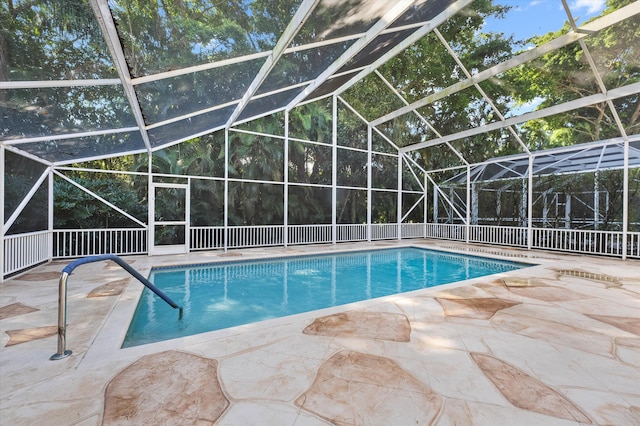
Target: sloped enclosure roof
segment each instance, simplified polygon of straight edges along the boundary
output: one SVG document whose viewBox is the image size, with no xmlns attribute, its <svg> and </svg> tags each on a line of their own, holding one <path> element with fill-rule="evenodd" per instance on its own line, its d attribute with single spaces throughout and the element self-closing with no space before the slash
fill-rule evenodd
<svg viewBox="0 0 640 426">
<path fill-rule="evenodd" d="M 624 163 L 625 149 L 623 144 L 614 140 L 588 144 L 582 144 L 578 147 L 548 149 L 541 152 L 533 157 L 532 171 L 533 175 L 540 176 L 581 173 L 623 168 Z M 471 171 L 469 178 L 472 182 L 484 182 L 528 177 L 530 156 L 518 155 L 495 158 L 485 163 L 479 164 Z M 629 167 L 640 167 L 640 143 L 636 142 L 629 146 L 628 157 Z M 468 180 L 466 170 L 449 179 L 446 183 L 463 184 Z"/>
<path fill-rule="evenodd" d="M 592 167 L 622 167 L 624 140 L 638 145 L 638 127 L 627 133 L 617 110 L 623 102 L 637 102 L 640 82 L 632 79 L 611 85 L 605 76 L 610 69 L 606 52 L 590 42 L 590 35 L 624 24 L 636 32 L 640 2 L 633 2 L 581 24 L 570 2 L 558 2 L 558 14 L 564 14 L 565 30 L 538 46 L 524 44 L 511 56 L 484 67 L 463 63 L 454 44 L 437 29 L 455 16 L 473 16 L 475 3 L 470 0 L 319 0 L 161 1 L 153 0 L 26 1 L 14 0 L 1 4 L 4 46 L 0 46 L 0 140 L 11 149 L 56 164 L 130 153 L 147 152 L 332 95 L 341 95 L 369 76 L 378 76 L 399 106 L 382 116 L 366 117 L 374 128 L 382 129 L 408 115 L 419 124 L 408 130 L 421 133 L 419 139 L 404 143 L 385 133 L 405 153 L 437 146 L 460 153 L 456 145 L 490 132 L 503 132 L 524 155 L 486 164 L 475 171 L 474 179 L 496 179 L 521 175 L 533 148 L 517 134 L 519 124 L 604 102 L 609 109 L 619 133 L 606 135 L 613 142 L 598 148 L 581 147 L 573 158 L 577 172 Z M 514 105 L 510 111 L 498 111 L 484 82 L 500 83 L 504 73 L 535 61 L 543 55 L 578 43 L 586 68 L 573 78 L 577 81 L 586 73 L 598 82 L 599 92 L 576 91 L 575 98 L 556 105 L 536 106 Z M 400 89 L 403 75 L 382 75 L 376 70 L 424 37 L 434 43 L 433 55 L 452 55 L 457 66 L 448 71 L 455 83 L 429 88 L 429 95 L 415 98 Z M 430 125 L 430 115 L 439 113 L 439 103 L 448 96 L 473 89 L 477 108 L 485 108 L 491 115 L 482 125 L 444 135 Z M 538 158 L 537 167 L 553 173 L 551 166 L 561 154 Z M 638 48 L 630 45 L 629 68 L 637 68 Z M 636 145 L 630 156 L 632 165 L 640 164 Z M 31 33 L 45 27 L 50 33 Z"/>
</svg>

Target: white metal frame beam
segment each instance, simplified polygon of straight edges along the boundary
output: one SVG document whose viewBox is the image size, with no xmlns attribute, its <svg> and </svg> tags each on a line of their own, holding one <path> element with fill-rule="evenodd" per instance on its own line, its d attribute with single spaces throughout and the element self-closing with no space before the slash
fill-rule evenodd
<svg viewBox="0 0 640 426">
<path fill-rule="evenodd" d="M 409 105 L 409 103 L 378 70 L 374 70 L 375 73 L 405 105 Z M 412 111 L 438 138 L 443 136 L 438 132 L 424 116 L 416 110 Z M 462 154 L 457 150 L 448 142 L 444 144 L 466 165 L 470 165 L 469 164 Z M 376 127 L 373 128 L 379 131 Z"/>
<path fill-rule="evenodd" d="M 577 32 L 571 32 L 520 54 L 508 60 L 482 71 L 467 79 L 452 85 L 440 91 L 372 121 L 372 125 L 376 126 L 414 110 L 420 108 L 452 94 L 458 92 L 525 63 L 584 38 L 593 33 L 625 20 L 640 13 L 640 2 L 635 2 L 593 21 L 588 23 L 579 28 Z"/>
<path fill-rule="evenodd" d="M 471 74 L 455 52 L 437 28 L 434 29 L 434 33 L 453 59 L 463 72 L 468 79 L 472 78 Z M 488 104 L 501 121 L 506 120 L 504 116 L 494 103 L 492 99 L 488 96 L 478 83 L 474 83 L 473 85 L 483 98 Z M 528 148 L 519 135 L 513 128 L 512 126 L 507 126 L 508 130 L 514 137 L 525 152 L 530 153 Z"/>
<path fill-rule="evenodd" d="M 39 190 L 42 184 L 49 176 L 51 168 L 50 167 L 44 170 L 36 182 L 32 186 L 29 192 L 27 193 L 11 215 L 4 224 L 3 230 L 3 234 L 5 234 L 19 216 L 38 190 Z M 4 203 L 3 208 L 4 210 Z"/>
<path fill-rule="evenodd" d="M 74 186 L 98 200 L 114 210 L 140 225 L 144 228 L 147 228 L 147 224 L 146 224 L 133 216 L 115 205 L 92 191 L 88 189 L 56 170 L 52 170 L 54 174 L 65 180 Z"/>
<path fill-rule="evenodd" d="M 633 135 L 625 139 L 621 137 L 587 143 L 533 152 L 529 155 L 524 153 L 501 157 L 492 158 L 472 165 L 475 170 L 472 174 L 476 175 L 480 174 L 487 165 L 494 164 L 506 170 L 510 170 L 519 177 L 526 177 L 528 170 L 523 173 L 518 172 L 500 163 L 509 162 L 512 164 L 516 162 L 520 162 L 530 157 L 534 159 L 534 165 L 537 158 L 557 154 L 564 154 L 564 156 L 544 165 L 539 165 L 539 169 L 534 169 L 534 175 L 537 175 L 544 170 L 562 163 L 562 162 L 569 161 L 574 157 L 589 151 L 601 149 L 601 156 L 608 146 L 624 146 L 625 141 L 634 142 L 640 142 L 640 135 Z M 456 167 L 431 170 L 428 173 L 437 173 L 463 167 Z M 599 165 L 595 168 L 589 168 L 583 172 L 591 172 L 602 169 Z M 451 182 L 456 178 L 454 177 L 453 177 L 441 183 Z M 492 181 L 503 179 L 501 178 L 487 180 Z M 474 182 L 480 181 L 476 176 Z M 622 169 L 623 165 L 614 168 Z M 516 177 L 509 177 L 505 179 L 513 179 Z M 567 172 L 571 174 L 580 172 Z M 629 152 L 629 160 L 632 155 Z M 636 156 L 640 160 L 640 155 Z"/>
<path fill-rule="evenodd" d="M 126 127 L 128 128 L 108 129 L 109 130 L 91 131 L 68 134 L 63 134 L 44 136 L 22 138 L 2 141 L 2 144 L 7 145 L 17 145 L 38 142 L 45 142 L 59 140 L 75 139 L 76 138 L 104 135 L 108 134 L 123 133 L 137 131 L 139 127 Z"/>
<path fill-rule="evenodd" d="M 441 144 L 450 141 L 464 138 L 504 128 L 525 122 L 575 110 L 581 108 L 635 94 L 640 92 L 640 83 L 634 83 L 629 85 L 608 91 L 606 94 L 600 93 L 592 95 L 572 101 L 509 118 L 503 121 L 495 122 L 439 138 L 434 139 L 402 148 L 402 151 L 407 152 L 421 149 Z"/>
<path fill-rule="evenodd" d="M 77 79 L 75 80 L 52 80 L 30 81 L 0 81 L 0 89 L 22 89 L 45 88 L 72 87 L 76 87 L 117 85 L 121 85 L 121 81 L 118 79 Z"/>
<path fill-rule="evenodd" d="M 337 71 L 370 43 L 409 8 L 414 4 L 416 0 L 399 0 L 382 18 L 367 31 L 364 36 L 355 41 L 341 56 L 328 67 L 309 85 L 287 105 L 286 110 L 290 110 L 303 100 Z"/>
<path fill-rule="evenodd" d="M 151 143 L 147 132 L 145 129 L 145 123 L 139 103 L 134 89 L 132 84 L 132 80 L 124 54 L 107 0 L 88 0 L 91 6 L 101 29 L 106 43 L 121 81 L 123 89 L 131 107 L 136 122 L 148 152 L 151 152 Z"/>
<path fill-rule="evenodd" d="M 317 5 L 320 0 L 304 0 L 298 9 L 296 13 L 281 36 L 260 70 L 243 96 L 238 105 L 230 117 L 225 126 L 227 129 L 231 127 L 247 105 L 253 96 L 267 77 L 296 35 Z"/>
<path fill-rule="evenodd" d="M 53 163 L 49 161 L 43 159 L 30 153 L 24 151 L 15 146 L 9 145 L 3 143 L 2 145 L 6 150 L 14 153 L 18 155 L 23 156 L 48 167 L 53 165 Z M 4 172 L 4 163 L 2 169 Z"/>
<path fill-rule="evenodd" d="M 382 65 L 427 34 L 435 28 L 440 25 L 453 16 L 474 0 L 458 0 L 441 13 L 398 44 L 388 52 L 368 66 L 334 92 L 339 95 L 367 76 Z M 374 127 L 376 124 L 372 122 Z"/>
</svg>

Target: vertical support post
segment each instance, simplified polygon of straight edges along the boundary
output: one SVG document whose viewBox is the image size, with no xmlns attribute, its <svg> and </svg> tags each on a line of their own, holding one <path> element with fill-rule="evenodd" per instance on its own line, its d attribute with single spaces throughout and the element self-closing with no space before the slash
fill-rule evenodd
<svg viewBox="0 0 640 426">
<path fill-rule="evenodd" d="M 402 189 L 403 187 L 403 154 L 398 151 L 398 161 L 397 180 L 398 184 L 397 187 L 398 191 L 397 198 L 397 239 L 402 241 L 402 231 L 403 199 Z"/>
<path fill-rule="evenodd" d="M 528 182 L 527 205 L 527 249 L 531 250 L 533 243 L 533 181 L 533 173 L 534 159 L 533 155 L 529 155 L 528 176 Z"/>
<path fill-rule="evenodd" d="M 450 186 L 449 189 L 449 204 L 453 204 L 455 200 L 455 190 L 454 186 Z M 453 224 L 454 214 L 453 208 L 451 206 L 448 210 L 447 218 L 447 223 L 452 224 Z"/>
<path fill-rule="evenodd" d="M 373 195 L 372 186 L 372 127 L 368 123 L 367 128 L 367 241 L 370 242 L 372 241 L 372 193 Z"/>
<path fill-rule="evenodd" d="M 229 239 L 228 233 L 229 233 L 228 225 L 229 217 L 229 199 L 228 195 L 229 191 L 229 163 L 230 159 L 229 154 L 229 148 L 230 144 L 229 135 L 229 129 L 225 127 L 224 135 L 225 139 L 224 150 L 225 165 L 224 166 L 224 195 L 223 226 L 224 252 L 228 251 Z"/>
<path fill-rule="evenodd" d="M 284 180 L 283 209 L 283 243 L 284 247 L 288 246 L 289 239 L 288 218 L 288 192 L 289 188 L 288 184 L 289 178 L 288 174 L 289 166 L 289 120 L 290 116 L 288 110 L 285 110 L 284 146 L 283 148 L 284 152 L 284 165 L 283 176 Z"/>
<path fill-rule="evenodd" d="M 434 204 L 433 209 L 433 220 L 435 224 L 438 224 L 438 218 L 439 214 L 438 209 L 439 199 L 438 201 L 439 194 L 436 188 L 435 189 L 435 184 L 434 182 L 433 201 Z"/>
<path fill-rule="evenodd" d="M 477 185 L 477 183 L 473 182 L 471 184 L 471 221 L 472 225 L 478 225 L 479 221 L 479 195 Z"/>
<path fill-rule="evenodd" d="M 519 217 L 519 221 L 518 225 L 521 227 L 527 226 L 528 210 L 528 180 L 522 179 L 521 199 L 519 213 L 518 212 Z"/>
<path fill-rule="evenodd" d="M 191 249 L 191 198 L 190 198 L 192 183 L 192 178 L 188 176 L 187 180 L 187 184 L 185 190 L 185 243 L 185 247 L 186 253 L 190 253 Z"/>
<path fill-rule="evenodd" d="M 332 97 L 332 113 L 333 117 L 332 124 L 332 244 L 337 244 L 337 135 L 338 122 L 337 104 L 338 100 L 335 94 Z"/>
<path fill-rule="evenodd" d="M 548 203 L 548 191 L 550 190 L 545 190 L 542 194 L 543 199 L 542 220 L 542 227 L 546 227 L 547 225 L 549 208 Z"/>
<path fill-rule="evenodd" d="M 471 227 L 470 229 L 471 207 L 471 168 L 468 164 L 466 168 L 467 173 L 466 180 L 466 223 L 465 230 L 466 234 L 465 241 L 468 244 L 470 240 L 470 233 Z"/>
<path fill-rule="evenodd" d="M 570 230 L 571 226 L 571 201 L 572 197 L 571 194 L 566 194 L 565 205 L 565 228 Z"/>
<path fill-rule="evenodd" d="M 427 173 L 425 172 L 423 179 L 424 196 L 423 219 L 424 224 L 423 229 L 423 237 L 426 238 L 427 236 L 427 232 L 428 210 L 428 185 L 427 187 L 428 182 Z"/>
<path fill-rule="evenodd" d="M 4 260 L 5 252 L 4 254 L 5 246 L 4 248 L 5 234 L 4 224 L 5 222 L 4 212 L 5 200 L 5 176 L 6 172 L 5 155 L 5 146 L 0 144 L 0 204 L 3 208 L 0 208 L 0 264 L 0 282 L 2 284 L 6 266 Z"/>
<path fill-rule="evenodd" d="M 148 157 L 147 171 L 148 189 L 148 208 L 147 231 L 147 251 L 149 256 L 152 255 L 153 247 L 155 243 L 154 225 L 155 197 L 153 185 L 153 170 L 152 165 L 153 157 L 153 152 L 149 150 Z"/>
<path fill-rule="evenodd" d="M 594 230 L 598 230 L 599 226 L 599 172 L 595 170 L 594 175 L 594 210 L 593 208 L 594 214 Z"/>
<path fill-rule="evenodd" d="M 622 219 L 623 223 L 622 232 L 622 258 L 624 261 L 627 257 L 628 245 L 628 234 L 629 212 L 629 141 L 628 137 L 625 137 L 624 142 L 624 157 L 623 180 L 623 215 Z"/>
<path fill-rule="evenodd" d="M 53 242 L 54 220 L 54 178 L 53 169 L 51 166 L 49 169 L 48 184 L 48 223 L 47 227 L 48 231 L 47 238 L 47 256 L 50 261 L 53 259 Z"/>
</svg>

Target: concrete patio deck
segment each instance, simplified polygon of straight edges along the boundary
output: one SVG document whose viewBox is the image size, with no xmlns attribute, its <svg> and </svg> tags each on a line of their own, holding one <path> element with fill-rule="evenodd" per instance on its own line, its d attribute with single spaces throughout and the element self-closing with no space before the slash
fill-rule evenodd
<svg viewBox="0 0 640 426">
<path fill-rule="evenodd" d="M 124 349 L 119 349 L 143 286 L 111 261 L 80 266 L 69 279 L 67 347 L 73 356 L 56 362 L 48 359 L 56 351 L 57 289 L 61 269 L 69 262 L 55 261 L 0 284 L 0 424 L 7 425 L 332 425 L 587 425 L 640 425 L 640 262 L 426 240 L 411 241 L 253 249 L 230 252 L 206 252 L 177 256 L 136 256 L 124 258 L 146 277 L 152 266 L 213 262 L 235 257 L 243 259 L 410 245 L 537 263 L 536 267 L 228 329 Z"/>
</svg>

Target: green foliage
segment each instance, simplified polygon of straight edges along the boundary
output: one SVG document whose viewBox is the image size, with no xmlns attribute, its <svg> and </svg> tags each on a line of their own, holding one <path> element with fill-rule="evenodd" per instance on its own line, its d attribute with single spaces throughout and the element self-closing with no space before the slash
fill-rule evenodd
<svg viewBox="0 0 640 426">
<path fill-rule="evenodd" d="M 337 194 L 337 224 L 362 224 L 367 222 L 367 191 L 363 190 L 345 189 L 338 189 Z"/>
<path fill-rule="evenodd" d="M 186 2 L 182 1 L 165 1 L 135 0 L 110 2 L 120 38 L 123 45 L 128 65 L 133 76 L 146 75 L 194 65 L 222 60 L 272 49 L 299 5 L 300 1 L 296 0 L 280 1 L 259 0 L 223 1 L 198 0 Z"/>
<path fill-rule="evenodd" d="M 400 93 L 410 103 L 438 92 L 466 77 L 463 71 L 442 44 L 437 36 L 431 32 L 380 68 L 380 72 Z M 500 34 L 480 32 L 486 17 L 501 17 L 508 10 L 507 6 L 496 5 L 489 1 L 477 1 L 437 28 L 469 72 L 473 73 L 501 62 L 513 55 L 512 46 L 517 46 L 513 39 Z M 451 94 L 417 110 L 440 135 L 451 134 L 481 125 L 493 119 L 494 112 L 475 88 L 471 88 Z M 435 133 L 422 121 L 410 112 L 378 127 L 400 147 L 408 146 L 435 137 Z M 353 87 L 353 93 L 344 96 L 357 110 L 364 109 L 366 117 L 380 117 L 388 112 L 379 100 L 387 98 L 366 80 Z M 465 141 L 461 151 L 468 162 L 483 161 L 488 155 L 513 153 L 512 144 L 508 146 L 501 136 L 485 137 L 480 140 Z M 438 146 L 421 151 L 421 163 L 433 169 L 461 163 L 460 159 L 446 146 Z M 491 92 L 492 99 L 499 110 L 506 110 L 505 105 L 511 101 L 508 91 L 498 85 L 484 88 Z M 498 152 L 492 151 L 494 143 Z"/>
<path fill-rule="evenodd" d="M 284 170 L 284 140 L 245 133 L 234 133 L 230 140 L 229 176 L 233 178 L 282 182 Z"/>
<path fill-rule="evenodd" d="M 284 202 L 283 185 L 278 185 L 243 182 L 230 182 L 228 195 L 229 203 L 229 224 L 233 226 L 250 225 L 275 225 L 282 224 L 284 219 Z"/>
<path fill-rule="evenodd" d="M 575 43 L 551 52 L 536 60 L 508 72 L 503 79 L 503 85 L 511 87 L 511 97 L 521 106 L 535 101 L 537 110 L 600 92 L 599 83 L 591 68 L 579 43 Z M 527 141 L 532 149 L 542 149 L 610 138 L 621 135 L 614 117 L 607 103 L 600 103 L 576 110 L 529 122 L 522 126 Z M 637 41 L 640 37 L 640 17 L 635 16 L 586 38 L 585 43 L 594 60 L 597 72 L 606 88 L 616 88 L 640 81 L 640 48 Z M 616 103 L 617 112 L 628 135 L 636 132 L 640 115 L 640 98 L 636 95 Z M 531 39 L 538 46 L 569 30 L 568 23 L 562 30 Z M 608 1 L 604 15 L 631 2 L 632 1 Z"/>
<path fill-rule="evenodd" d="M 139 225 L 86 192 L 81 190 L 66 180 L 57 178 L 54 185 L 54 228 L 61 229 L 82 229 L 132 227 L 138 227 Z M 139 199 L 134 183 L 129 175 L 115 176 L 110 174 L 100 175 L 85 173 L 76 173 L 73 180 L 80 185 L 99 195 L 111 203 L 140 220 L 146 223 L 147 215 L 147 203 Z"/>
<path fill-rule="evenodd" d="M 326 100 L 306 104 L 292 109 L 289 115 L 289 136 L 293 138 L 305 139 L 311 141 L 327 143 L 332 143 L 332 112 L 330 103 Z"/>
<path fill-rule="evenodd" d="M 66 0 L 28 1 L 7 0 L 0 3 L 0 77 L 0 81 L 75 78 L 107 78 L 115 76 L 115 71 L 109 57 L 104 40 L 89 5 L 84 0 Z"/>
<path fill-rule="evenodd" d="M 59 0 L 27 2 L 8 0 L 0 3 L 0 81 L 82 79 L 113 78 L 117 76 L 103 37 L 88 2 L 81 0 Z M 125 127 L 133 124 L 129 106 L 121 88 L 116 86 L 96 86 L 92 87 L 77 87 L 0 90 L 0 112 L 3 118 L 0 128 L 0 135 L 14 137 L 19 135 L 36 136 L 102 128 Z"/>
<path fill-rule="evenodd" d="M 392 223 L 397 221 L 397 193 L 393 192 L 372 191 L 372 221 L 375 223 Z"/>
<path fill-rule="evenodd" d="M 338 105 L 337 141 L 339 146 L 344 146 L 362 149 L 366 149 L 367 145 L 367 126 L 363 121 L 340 103 Z"/>
<path fill-rule="evenodd" d="M 224 222 L 224 184 L 222 180 L 200 179 L 191 179 L 191 203 L 190 210 L 192 226 L 222 226 Z"/>
<path fill-rule="evenodd" d="M 358 83 L 342 95 L 346 102 L 367 120 L 372 120 L 378 117 L 391 112 L 403 106 L 402 102 L 379 78 L 376 74 L 372 74 L 367 77 Z"/>
<path fill-rule="evenodd" d="M 154 152 L 152 156 L 152 169 L 154 173 L 180 175 L 209 176 L 223 177 L 224 173 L 224 135 L 221 131 L 183 142 L 158 151 Z M 141 158 L 142 161 L 138 162 L 137 170 L 146 171 L 147 167 L 146 158 Z"/>
<path fill-rule="evenodd" d="M 273 114 L 266 116 L 244 123 L 234 126 L 234 129 L 244 130 L 261 133 L 266 133 L 274 135 L 284 136 L 284 113 L 278 112 Z"/>
<path fill-rule="evenodd" d="M 635 168 L 630 170 L 629 171 L 629 201 L 628 199 L 629 207 L 629 230 L 632 232 L 640 232 L 640 168 Z"/>
<path fill-rule="evenodd" d="M 283 222 L 283 185 L 285 169 L 291 182 L 301 185 L 290 188 L 289 212 L 291 223 L 327 223 L 330 217 L 328 189 L 303 185 L 331 185 L 334 170 L 342 187 L 367 187 L 367 145 L 367 125 L 340 102 L 337 125 L 339 152 L 335 167 L 331 147 L 333 126 L 330 100 L 322 100 L 290 110 L 289 136 L 310 142 L 290 141 L 286 165 L 283 139 L 230 130 L 229 158 L 225 158 L 223 131 L 203 136 L 152 153 L 152 172 L 177 176 L 196 176 L 191 185 L 192 224 L 219 224 L 223 223 L 225 163 L 229 171 L 229 218 L 231 225 L 276 224 Z M 186 1 L 109 1 L 131 76 L 138 77 L 271 50 L 300 4 L 299 0 Z M 19 2 L 8 0 L 0 5 L 0 81 L 112 78 L 117 76 L 89 3 L 81 0 Z M 1 135 L 45 135 L 134 125 L 127 99 L 119 87 L 98 86 L 9 90 L 0 90 Z M 500 112 L 543 108 L 602 92 L 579 43 L 574 43 L 480 84 Z M 134 86 L 149 123 L 210 107 L 213 99 L 238 100 L 236 89 L 248 85 L 262 61 L 249 61 Z M 429 125 L 410 113 L 379 126 L 379 130 L 401 148 L 441 135 L 448 135 L 498 120 L 497 114 L 474 86 L 442 97 L 419 110 Z M 379 72 L 409 103 L 424 98 L 468 77 L 433 32 L 379 68 Z M 472 75 L 514 56 L 523 45 L 500 33 L 482 32 L 486 18 L 503 16 L 508 9 L 489 0 L 478 0 L 437 28 Z M 620 136 L 620 130 L 608 103 L 526 122 L 517 129 L 530 149 L 537 150 Z M 584 39 L 603 84 L 608 90 L 640 82 L 640 17 L 636 16 Z M 132 222 L 64 180 L 55 179 L 56 228 L 132 226 Z M 147 180 L 117 175 L 73 172 L 73 179 L 146 222 Z M 341 96 L 369 121 L 402 107 L 403 103 L 376 74 L 372 74 Z M 522 149 L 510 133 L 497 131 L 450 143 L 470 163 L 518 152 Z M 332 36 L 352 2 L 323 2 L 295 38 L 294 46 Z M 340 189 L 338 199 L 338 223 L 360 223 L 366 220 L 366 190 Z M 39 167 L 23 173 L 13 166 L 7 175 L 5 214 L 11 213 L 31 187 Z M 289 74 L 275 83 L 298 82 L 301 72 L 315 73 L 322 55 L 297 51 L 278 65 Z M 463 162 L 446 144 L 411 154 L 418 163 L 432 170 L 459 165 Z M 624 132 L 635 135 L 640 127 L 640 98 L 637 94 L 614 101 Z M 398 177 L 396 160 L 376 155 L 371 166 L 375 189 L 394 188 Z M 147 156 L 93 160 L 85 168 L 148 172 Z M 280 113 L 241 125 L 238 129 L 284 137 L 284 114 Z M 375 202 L 374 222 L 395 221 L 397 197 L 380 192 Z M 620 194 L 621 176 L 613 172 L 601 175 L 601 184 L 612 194 Z M 15 227 L 22 224 L 46 202 L 46 190 L 41 191 Z M 569 30 L 569 26 L 529 41 L 538 46 Z M 605 14 L 629 4 L 632 0 L 609 0 Z M 65 143 L 49 140 L 50 148 L 60 153 Z M 508 209 L 517 211 L 520 195 L 514 195 Z M 364 23 L 353 21 L 344 32 L 359 29 Z M 612 221 L 618 220 L 619 210 L 607 212 Z"/>
<path fill-rule="evenodd" d="M 322 188 L 306 186 L 289 186 L 289 193 L 288 218 L 290 224 L 296 225 L 313 224 L 326 224 L 331 223 L 332 215 L 332 192 L 330 188 Z"/>
<path fill-rule="evenodd" d="M 289 180 L 293 182 L 302 183 L 331 184 L 332 156 L 331 148 L 326 146 L 301 142 L 297 140 L 289 140 L 289 162 L 288 166 Z M 289 115 L 290 119 L 289 130 L 290 137 L 328 144 L 332 144 L 332 114 L 329 104 L 316 102 L 293 109 Z"/>
</svg>

